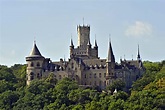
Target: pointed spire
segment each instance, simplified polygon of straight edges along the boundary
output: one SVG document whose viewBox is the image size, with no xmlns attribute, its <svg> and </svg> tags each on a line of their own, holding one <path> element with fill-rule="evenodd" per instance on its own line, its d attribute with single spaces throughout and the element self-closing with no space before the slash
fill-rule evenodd
<svg viewBox="0 0 165 110">
<path fill-rule="evenodd" d="M 98 47 L 97 44 L 96 38 L 95 40 L 95 47 Z"/>
<path fill-rule="evenodd" d="M 97 45 L 96 37 L 96 33 L 95 35 L 95 47 L 99 47 Z"/>
<path fill-rule="evenodd" d="M 30 56 L 42 56 L 38 48 L 37 49 L 36 41 L 34 41 L 34 45 L 30 54 Z"/>
<path fill-rule="evenodd" d="M 138 46 L 138 52 L 137 59 L 140 60 L 140 56 L 139 47 L 139 43 Z"/>
<path fill-rule="evenodd" d="M 71 39 L 71 46 L 74 46 L 73 43 L 72 37 Z"/>
<path fill-rule="evenodd" d="M 87 45 L 90 46 L 91 46 L 90 40 L 89 38 Z"/>
<path fill-rule="evenodd" d="M 111 44 L 111 40 L 109 43 L 109 47 L 108 54 L 107 62 L 115 62 L 115 58 L 113 52 Z"/>
</svg>

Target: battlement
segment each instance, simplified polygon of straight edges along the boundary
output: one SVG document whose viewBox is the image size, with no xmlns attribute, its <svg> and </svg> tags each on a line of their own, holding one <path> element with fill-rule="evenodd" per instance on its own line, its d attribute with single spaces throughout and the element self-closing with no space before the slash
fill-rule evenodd
<svg viewBox="0 0 165 110">
<path fill-rule="evenodd" d="M 86 25 L 82 24 L 84 25 L 77 25 L 77 30 L 80 29 L 90 29 L 90 25 Z"/>
</svg>

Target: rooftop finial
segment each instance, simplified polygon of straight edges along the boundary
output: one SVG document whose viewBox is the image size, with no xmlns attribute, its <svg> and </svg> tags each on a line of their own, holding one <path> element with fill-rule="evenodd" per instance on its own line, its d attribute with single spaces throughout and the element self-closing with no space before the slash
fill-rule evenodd
<svg viewBox="0 0 165 110">
<path fill-rule="evenodd" d="M 36 44 L 36 37 L 34 37 L 34 44 Z"/>
</svg>

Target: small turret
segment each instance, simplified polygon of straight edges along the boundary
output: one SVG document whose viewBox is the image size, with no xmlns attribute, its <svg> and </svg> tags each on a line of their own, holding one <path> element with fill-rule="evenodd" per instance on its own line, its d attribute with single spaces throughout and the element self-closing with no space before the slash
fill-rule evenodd
<svg viewBox="0 0 165 110">
<path fill-rule="evenodd" d="M 107 62 L 115 62 L 115 58 L 113 52 L 111 44 L 111 42 L 109 42 L 109 48 L 108 53 Z"/>
<path fill-rule="evenodd" d="M 139 46 L 138 44 L 138 52 L 137 59 L 139 62 L 141 58 L 140 57 Z"/>
<path fill-rule="evenodd" d="M 90 49 L 91 47 L 91 45 L 90 40 L 89 38 L 87 45 Z"/>
<path fill-rule="evenodd" d="M 70 50 L 70 57 L 73 57 L 74 53 L 73 51 L 74 49 L 74 45 L 72 40 L 71 38 Z"/>
<path fill-rule="evenodd" d="M 74 48 L 73 40 L 71 38 L 71 43 L 70 47 L 73 48 Z"/>
<path fill-rule="evenodd" d="M 91 54 L 91 45 L 90 40 L 89 38 L 87 45 L 87 55 L 90 56 Z"/>
<path fill-rule="evenodd" d="M 98 48 L 96 39 L 95 38 L 95 43 L 94 48 L 97 49 Z"/>
<path fill-rule="evenodd" d="M 107 66 L 106 79 L 106 84 L 108 85 L 112 83 L 114 78 L 115 78 L 114 70 L 115 68 L 115 59 L 112 48 L 111 43 L 110 41 L 109 44 L 108 55 L 106 63 L 107 64 L 106 68 Z"/>
</svg>

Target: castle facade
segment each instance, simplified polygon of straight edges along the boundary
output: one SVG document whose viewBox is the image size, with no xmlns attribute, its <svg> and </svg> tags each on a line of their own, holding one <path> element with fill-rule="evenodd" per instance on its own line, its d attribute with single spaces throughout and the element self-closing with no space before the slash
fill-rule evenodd
<svg viewBox="0 0 165 110">
<path fill-rule="evenodd" d="M 138 52 L 137 59 L 135 60 L 128 60 L 124 59 L 124 60 L 120 59 L 120 64 L 116 63 L 115 58 L 113 51 L 111 42 L 109 42 L 109 47 L 108 51 L 107 58 L 101 60 L 98 56 L 98 47 L 96 39 L 95 38 L 95 43 L 93 47 L 90 41 L 90 26 L 86 25 L 87 26 L 83 25 L 82 26 L 78 25 L 80 26 L 77 26 L 78 38 L 78 45 L 79 46 L 75 47 L 71 38 L 70 49 L 70 57 L 67 62 L 65 59 L 60 59 L 60 61 L 53 62 L 49 59 L 51 58 L 46 58 L 42 56 L 36 44 L 37 43 L 35 43 L 29 56 L 26 57 L 27 67 L 27 85 L 29 85 L 32 80 L 37 79 L 44 78 L 49 76 L 49 74 L 53 73 L 54 77 L 58 80 L 60 80 L 64 78 L 64 77 L 68 77 L 76 81 L 79 85 L 86 86 L 97 86 L 102 89 L 106 88 L 106 86 L 110 85 L 114 81 L 118 79 L 120 79 L 125 82 L 126 86 L 126 89 L 129 89 L 134 81 L 135 81 L 143 74 L 144 70 L 144 69 L 140 56 L 139 49 L 139 45 L 138 48 Z"/>
</svg>

